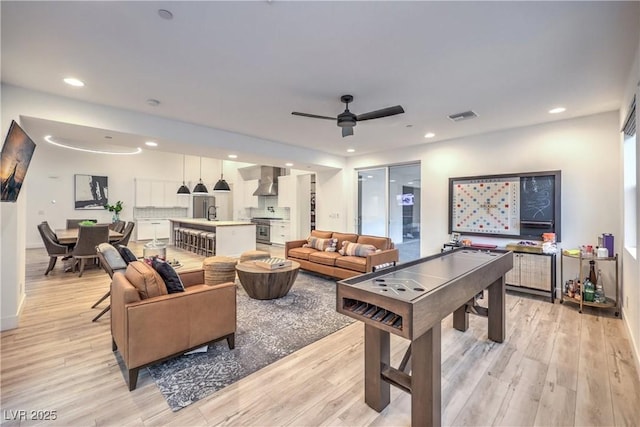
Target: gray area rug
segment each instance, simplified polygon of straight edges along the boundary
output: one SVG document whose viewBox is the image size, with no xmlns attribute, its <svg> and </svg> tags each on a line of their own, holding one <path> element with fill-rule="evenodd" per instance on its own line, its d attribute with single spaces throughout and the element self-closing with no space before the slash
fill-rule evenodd
<svg viewBox="0 0 640 427">
<path fill-rule="evenodd" d="M 353 320 L 335 312 L 335 281 L 300 272 L 294 285 L 286 297 L 273 300 L 256 300 L 248 297 L 241 285 L 237 281 L 237 329 L 234 350 L 229 350 L 226 340 L 211 344 L 206 352 L 181 356 L 147 368 L 173 411 L 177 411 L 202 398 L 233 383 L 246 376 L 350 324 Z"/>
</svg>

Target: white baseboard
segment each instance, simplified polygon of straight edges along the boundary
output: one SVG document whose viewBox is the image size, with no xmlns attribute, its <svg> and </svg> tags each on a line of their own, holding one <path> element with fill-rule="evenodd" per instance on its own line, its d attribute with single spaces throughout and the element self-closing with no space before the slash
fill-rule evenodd
<svg viewBox="0 0 640 427">
<path fill-rule="evenodd" d="M 637 375 L 640 380 L 640 352 L 639 354 L 640 349 L 639 344 L 634 338 L 627 320 L 628 318 L 624 312 L 624 306 L 621 311 L 621 315 L 623 322 L 626 327 L 627 332 L 631 344 L 631 348 L 635 364 Z"/>
<path fill-rule="evenodd" d="M 19 318 L 23 309 L 26 296 L 24 293 L 21 298 L 20 304 L 19 304 L 17 313 L 14 315 L 0 318 L 0 331 L 4 331 L 14 329 L 18 327 L 19 323 Z"/>
</svg>

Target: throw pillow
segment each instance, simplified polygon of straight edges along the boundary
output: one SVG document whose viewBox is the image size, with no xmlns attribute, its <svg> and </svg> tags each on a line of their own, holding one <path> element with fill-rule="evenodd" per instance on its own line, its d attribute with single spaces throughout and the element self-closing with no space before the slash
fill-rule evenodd
<svg viewBox="0 0 640 427">
<path fill-rule="evenodd" d="M 137 258 L 129 248 L 123 245 L 119 245 L 118 244 L 117 249 L 124 261 L 128 264 L 132 262 L 137 260 Z"/>
<path fill-rule="evenodd" d="M 183 292 L 185 291 L 184 286 L 179 276 L 173 267 L 166 262 L 156 257 L 154 257 L 152 261 L 152 266 L 157 273 L 161 276 L 165 283 L 167 290 L 169 294 L 174 293 Z"/>
<path fill-rule="evenodd" d="M 153 298 L 158 296 L 165 295 L 168 293 L 166 286 L 162 278 L 152 267 L 141 261 L 134 261 L 134 262 L 129 263 L 125 272 L 125 276 L 133 286 L 137 289 L 141 299 Z"/>
<path fill-rule="evenodd" d="M 332 239 L 327 239 L 329 240 L 329 244 L 326 248 L 325 251 L 330 252 L 335 252 L 337 249 L 338 239 L 334 238 L 330 238 Z"/>
<path fill-rule="evenodd" d="M 376 252 L 377 248 L 373 245 L 354 243 L 345 241 L 343 244 L 343 248 L 338 252 L 342 255 L 352 256 L 365 257 Z"/>
<path fill-rule="evenodd" d="M 308 243 L 303 245 L 303 247 L 313 248 L 318 250 L 321 251 L 325 251 L 332 243 L 333 239 L 329 239 L 313 237 L 310 236 L 307 241 Z"/>
</svg>

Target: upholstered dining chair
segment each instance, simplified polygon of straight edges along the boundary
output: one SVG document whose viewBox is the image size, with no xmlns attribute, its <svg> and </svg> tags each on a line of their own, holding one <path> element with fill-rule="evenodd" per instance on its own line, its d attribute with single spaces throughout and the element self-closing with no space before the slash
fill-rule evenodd
<svg viewBox="0 0 640 427">
<path fill-rule="evenodd" d="M 93 259 L 97 258 L 96 250 L 96 246 L 101 243 L 108 242 L 109 230 L 107 225 L 97 225 L 93 226 L 80 226 L 78 234 L 78 240 L 71 254 L 74 259 L 74 269 L 78 262 L 80 263 L 79 276 L 80 278 L 83 273 L 85 265 L 87 259 Z"/>
<path fill-rule="evenodd" d="M 109 225 L 109 228 L 117 232 L 122 233 L 126 225 L 126 222 L 121 220 L 119 220 L 114 222 Z"/>
<path fill-rule="evenodd" d="M 69 247 L 58 243 L 56 236 L 47 223 L 43 222 L 37 226 L 40 234 L 45 245 L 45 247 L 50 258 L 48 266 L 44 274 L 47 275 L 55 266 L 58 257 L 70 256 Z"/>
<path fill-rule="evenodd" d="M 117 249 L 110 244 L 105 242 L 96 246 L 96 253 L 100 264 L 111 279 L 114 273 L 118 271 L 122 272 L 126 271 L 127 263 L 122 257 Z M 103 301 L 110 296 L 111 292 L 110 289 L 111 285 L 110 284 L 109 291 L 102 296 L 91 308 L 95 308 Z M 100 312 L 92 321 L 95 322 L 111 308 L 111 304 L 110 304 Z"/>
<path fill-rule="evenodd" d="M 127 224 L 122 232 L 123 236 L 119 241 L 113 242 L 113 246 L 117 247 L 119 245 L 127 246 L 131 236 L 135 223 L 130 221 Z"/>
</svg>

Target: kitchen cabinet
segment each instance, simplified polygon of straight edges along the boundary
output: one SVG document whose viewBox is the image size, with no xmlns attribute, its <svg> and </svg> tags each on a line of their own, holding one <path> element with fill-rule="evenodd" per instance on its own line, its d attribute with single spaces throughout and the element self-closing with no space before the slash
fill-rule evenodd
<svg viewBox="0 0 640 427">
<path fill-rule="evenodd" d="M 565 283 L 561 298 L 561 303 L 570 302 L 579 305 L 579 312 L 582 313 L 583 306 L 588 306 L 602 308 L 615 309 L 615 317 L 619 316 L 619 287 L 618 264 L 618 254 L 611 257 L 605 257 L 583 256 L 581 252 L 576 255 L 563 250 L 561 260 L 561 272 L 560 276 L 562 283 Z M 590 261 L 595 261 L 595 271 L 604 270 L 605 275 L 599 275 L 599 281 L 604 280 L 602 284 L 604 288 L 605 302 L 585 301 L 580 284 L 583 284 L 588 276 Z M 573 286 L 573 290 L 569 290 L 569 280 L 574 280 Z M 565 266 L 565 263 L 573 262 L 574 266 Z M 577 275 L 569 276 L 569 272 L 575 273 L 577 268 Z"/>
<path fill-rule="evenodd" d="M 284 245 L 286 241 L 290 240 L 290 221 L 270 220 L 270 240 L 272 244 Z"/>
<path fill-rule="evenodd" d="M 278 199 L 277 203 L 278 207 L 285 207 L 290 208 L 296 206 L 297 186 L 297 176 L 293 175 L 287 175 L 278 177 Z"/>
<path fill-rule="evenodd" d="M 249 180 L 244 181 L 243 191 L 244 201 L 244 208 L 258 208 L 259 206 L 258 196 L 253 195 L 254 191 L 258 188 L 259 182 L 258 178 L 257 179 Z"/>
<path fill-rule="evenodd" d="M 556 254 L 528 253 L 514 251 L 513 268 L 505 276 L 505 280 L 507 289 L 544 296 L 549 296 L 552 303 L 555 301 L 556 277 Z"/>
<path fill-rule="evenodd" d="M 170 221 L 166 219 L 138 219 L 136 222 L 136 240 L 151 240 L 155 237 L 160 240 L 165 240 L 170 238 Z"/>
<path fill-rule="evenodd" d="M 189 207 L 191 199 L 187 196 L 177 196 L 177 190 L 182 182 L 170 181 L 163 181 L 143 179 L 135 179 L 135 207 Z"/>
</svg>

